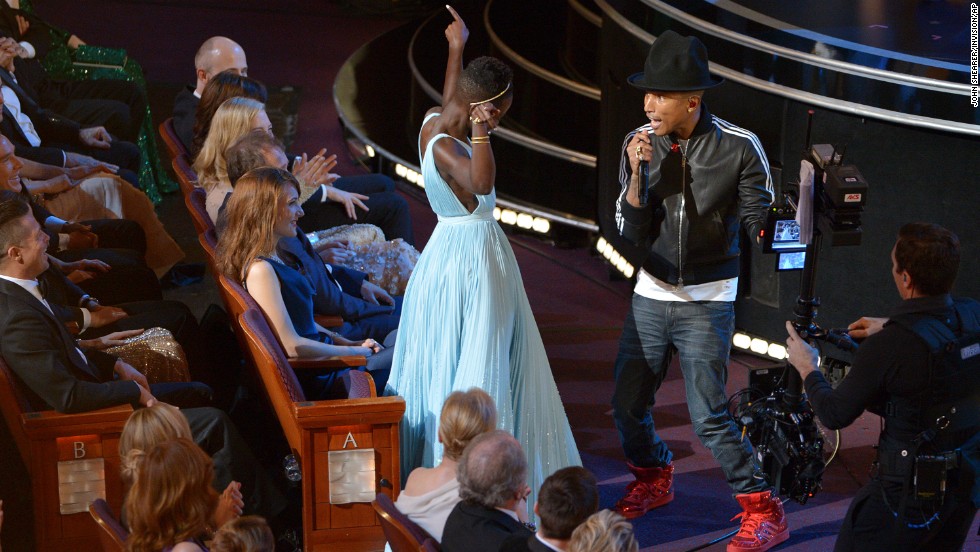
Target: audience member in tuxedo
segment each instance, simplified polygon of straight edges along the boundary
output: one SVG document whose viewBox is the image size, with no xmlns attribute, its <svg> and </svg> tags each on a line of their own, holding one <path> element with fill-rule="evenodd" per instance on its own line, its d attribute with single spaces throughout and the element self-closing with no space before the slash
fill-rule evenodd
<svg viewBox="0 0 980 552">
<path fill-rule="evenodd" d="M 592 515 L 573 532 L 567 550 L 571 552 L 638 552 L 639 548 L 638 543 L 633 535 L 633 526 L 620 515 L 610 510 L 602 510 Z"/>
<path fill-rule="evenodd" d="M 29 55 L 31 44 L 18 43 L 11 32 L 0 24 L 0 42 L 13 48 L 16 55 L 14 63 L 18 80 L 36 103 L 43 107 L 84 125 L 103 126 L 112 134 L 131 142 L 136 141 L 147 112 L 147 99 L 140 86 L 133 82 L 115 79 L 65 80 L 52 79 L 37 57 Z"/>
<path fill-rule="evenodd" d="M 219 73 L 210 79 L 204 89 L 195 116 L 194 136 L 190 153 L 190 159 L 195 159 L 202 147 L 210 131 L 211 124 L 216 111 L 225 101 L 234 97 L 243 97 L 255 100 L 263 104 L 267 103 L 268 95 L 265 85 L 258 81 L 230 70 Z"/>
<path fill-rule="evenodd" d="M 442 549 L 451 552 L 497 552 L 505 541 L 512 536 L 527 538 L 534 534 L 526 525 L 527 508 L 525 500 L 530 490 L 527 486 L 527 464 L 525 455 L 518 441 L 506 431 L 496 430 L 476 436 L 465 450 L 457 469 L 461 502 L 457 504 L 448 517 L 443 534 Z"/>
<path fill-rule="evenodd" d="M 106 304 L 133 301 L 161 299 L 162 294 L 155 273 L 145 265 L 146 239 L 142 228 L 133 221 L 101 219 L 82 223 L 65 221 L 55 216 L 43 206 L 33 201 L 20 179 L 21 164 L 8 140 L 0 134 L 0 190 L 7 190 L 19 194 L 28 203 L 35 218 L 44 228 L 50 239 L 48 252 L 59 259 L 58 268 L 77 268 L 78 263 L 85 267 L 81 274 L 85 280 L 80 284 L 87 293 L 100 297 Z M 93 260 L 101 262 L 86 262 Z"/>
<path fill-rule="evenodd" d="M 403 296 L 392 297 L 384 290 L 368 280 L 365 273 L 335 264 L 350 253 L 344 244 L 320 241 L 315 248 L 302 230 L 297 228 L 295 237 L 280 239 L 277 245 L 277 255 L 292 266 L 301 267 L 315 288 L 314 312 L 319 315 L 343 317 L 344 323 L 336 331 L 352 340 L 372 339 L 383 341 L 388 334 L 397 329 Z M 253 130 L 234 143 L 226 153 L 228 179 L 233 183 L 250 170 L 263 166 L 285 168 L 287 161 L 281 144 L 264 130 Z M 220 233 L 226 221 L 224 209 L 220 208 L 216 228 Z"/>
<path fill-rule="evenodd" d="M 141 462 L 124 508 L 130 527 L 130 534 L 126 542 L 128 552 L 207 552 L 204 542 L 219 497 L 211 486 L 213 477 L 212 462 L 203 451 L 188 439 L 178 439 L 158 444 L 146 452 Z"/>
<path fill-rule="evenodd" d="M 143 229 L 146 241 L 145 262 L 159 277 L 163 277 L 174 265 L 184 258 L 184 253 L 169 234 L 157 215 L 152 201 L 142 192 L 116 176 L 101 171 L 99 166 L 76 167 L 69 169 L 38 163 L 25 159 L 19 159 L 23 165 L 20 174 L 22 183 L 33 198 L 56 216 L 64 220 L 125 219 L 135 222 Z"/>
<path fill-rule="evenodd" d="M 244 516 L 231 521 L 221 526 L 215 534 L 210 548 L 210 552 L 269 552 L 273 550 L 275 545 L 273 534 L 266 521 L 258 516 Z"/>
<path fill-rule="evenodd" d="M 35 408 L 53 408 L 60 412 L 82 412 L 121 404 L 152 405 L 157 395 L 169 402 L 187 407 L 208 404 L 212 392 L 206 385 L 198 383 L 162 383 L 148 386 L 144 377 L 136 369 L 112 356 L 96 350 L 80 351 L 62 321 L 70 316 L 60 304 L 45 301 L 38 277 L 48 268 L 48 237 L 32 215 L 27 202 L 15 198 L 0 200 L 0 338 L 0 355 L 25 385 Z"/>
<path fill-rule="evenodd" d="M 230 460 L 241 462 L 240 459 L 229 458 L 229 452 L 223 448 L 225 440 L 212 438 L 205 434 L 196 440 L 189 421 L 201 418 L 221 419 L 222 423 L 214 427 L 226 427 L 233 441 L 241 443 L 241 439 L 233 425 L 225 417 L 223 412 L 209 408 L 185 409 L 181 410 L 166 403 L 158 402 L 152 406 L 134 411 L 123 428 L 119 441 L 119 453 L 125 498 L 136 478 L 141 463 L 147 451 L 159 444 L 183 438 L 194 441 L 212 458 L 214 473 L 214 489 L 221 492 L 211 519 L 214 527 L 219 527 L 241 515 L 245 506 L 241 483 L 233 480 L 227 481 L 232 475 L 229 469 L 235 465 Z M 209 451 L 204 447 L 211 447 L 216 450 Z M 215 448 L 214 444 L 220 444 L 221 448 Z M 248 454 L 247 448 L 240 448 Z"/>
<path fill-rule="evenodd" d="M 455 391 L 446 398 L 440 415 L 438 437 L 444 448 L 442 460 L 435 468 L 417 468 L 410 473 L 403 490 L 394 504 L 398 509 L 426 531 L 437 541 L 441 542 L 447 519 L 450 513 L 460 501 L 459 482 L 457 476 L 457 466 L 467 445 L 477 436 L 493 430 L 497 422 L 497 410 L 492 398 L 482 389 L 475 387 L 465 391 Z"/>
<path fill-rule="evenodd" d="M 49 267 L 38 279 L 46 284 L 46 299 L 66 307 L 69 318 L 62 321 L 76 326 L 79 330 L 78 339 L 92 339 L 118 332 L 157 327 L 167 329 L 184 351 L 192 378 L 207 383 L 213 389 L 229 395 L 232 391 L 225 380 L 230 374 L 217 369 L 223 365 L 208 360 L 214 357 L 202 342 L 198 322 L 188 307 L 183 302 L 167 300 L 130 302 L 111 306 L 101 305 L 98 299 L 86 293 L 54 267 Z M 219 405 L 231 397 L 220 396 Z"/>
<path fill-rule="evenodd" d="M 208 39 L 201 45 L 194 58 L 196 78 L 195 86 L 187 86 L 180 91 L 176 97 L 172 116 L 175 129 L 179 138 L 187 150 L 191 151 L 194 138 L 195 116 L 206 85 L 212 77 L 222 72 L 229 71 L 238 75 L 247 76 L 248 72 L 246 56 L 240 45 L 225 37 L 216 36 Z"/>
<path fill-rule="evenodd" d="M 33 406 L 38 409 L 52 408 L 60 412 L 76 413 L 125 404 L 149 406 L 156 404 L 158 398 L 182 408 L 194 436 L 227 472 L 228 476 L 219 475 L 218 480 L 227 483 L 233 479 L 245 482 L 246 510 L 272 517 L 278 515 L 285 507 L 285 499 L 271 484 L 227 417 L 215 408 L 202 408 L 210 403 L 211 390 L 204 384 L 193 382 L 146 384 L 145 378 L 133 367 L 103 352 L 94 349 L 80 350 L 62 322 L 66 315 L 62 306 L 44 299 L 37 277 L 47 266 L 47 238 L 23 201 L 8 196 L 0 201 L 0 349 L 0 355 L 23 384 Z"/>
<path fill-rule="evenodd" d="M 569 547 L 569 541 L 575 529 L 599 509 L 599 497 L 596 479 L 586 468 L 574 466 L 560 469 L 548 477 L 544 482 L 538 494 L 534 510 L 541 522 L 536 533 L 532 537 L 515 536 L 508 539 L 501 548 L 501 552 L 550 552 L 554 550 L 566 551 Z"/>
<path fill-rule="evenodd" d="M 311 229 L 323 229 L 357 222 L 373 224 L 381 228 L 388 240 L 401 238 L 414 245 L 410 216 L 406 201 L 395 192 L 394 180 L 384 175 L 372 174 L 344 176 L 329 173 L 329 169 L 336 165 L 336 155 L 326 156 L 325 148 L 312 157 L 305 155 L 293 157 L 299 162 L 292 162 L 290 168 L 301 182 L 304 208 L 307 212 L 307 227 Z M 173 118 L 179 134 L 183 125 L 190 125 L 193 130 L 185 145 L 192 145 L 196 138 L 193 134 L 202 122 L 199 118 L 196 123 L 178 123 L 178 112 L 182 121 L 196 111 L 205 87 L 212 77 L 225 69 L 247 76 L 244 51 L 237 44 L 223 37 L 215 37 L 204 43 L 195 60 L 198 78 L 196 87 L 192 93 L 189 88 L 178 95 Z M 239 135 L 219 145 L 221 154 Z M 202 59 L 211 60 L 211 65 L 198 61 L 203 52 L 208 54 Z M 195 169 L 200 178 L 201 172 L 195 163 Z M 271 123 L 263 127 L 271 131 Z M 312 177 L 323 173 L 321 179 Z M 263 113 L 266 122 L 268 117 Z"/>
<path fill-rule="evenodd" d="M 51 165 L 70 167 L 101 162 L 138 188 L 140 152 L 135 144 L 114 138 L 103 126 L 82 127 L 80 123 L 44 108 L 33 99 L 35 95 L 26 82 L 19 82 L 14 73 L 16 69 L 13 60 L 17 55 L 8 42 L 0 44 L 0 88 L 4 102 L 4 116 L 0 126 L 0 131 L 16 145 L 18 156 Z"/>
<path fill-rule="evenodd" d="M 278 257 L 276 250 L 279 239 L 296 237 L 297 221 L 304 214 L 298 202 L 299 185 L 294 176 L 285 170 L 265 166 L 249 172 L 240 178 L 228 203 L 228 223 L 218 242 L 216 253 L 216 268 L 229 279 L 241 282 L 267 316 L 288 357 L 309 357 L 355 355 L 368 357 L 366 369 L 374 379 L 377 388 L 382 389 L 390 372 L 391 352 L 395 331 L 388 335 L 383 345 L 374 339 L 355 341 L 319 325 L 314 321 L 313 298 L 315 291 L 307 276 Z M 336 397 L 336 387 L 347 370 L 337 370 L 322 374 L 304 372 L 297 375 L 307 397 L 313 399 Z"/>
</svg>

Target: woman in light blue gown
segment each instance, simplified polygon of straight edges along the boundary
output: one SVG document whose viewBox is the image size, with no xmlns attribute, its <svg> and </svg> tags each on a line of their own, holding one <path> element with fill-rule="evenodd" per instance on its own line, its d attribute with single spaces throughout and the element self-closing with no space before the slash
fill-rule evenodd
<svg viewBox="0 0 980 552">
<path fill-rule="evenodd" d="M 401 426 L 401 474 L 405 476 L 418 466 L 433 467 L 441 461 L 442 447 L 438 440 L 438 420 L 444 399 L 453 391 L 479 386 L 493 397 L 498 408 L 498 427 L 512 432 L 525 449 L 529 465 L 529 488 L 535 493 L 545 478 L 558 469 L 581 462 L 523 286 L 519 268 L 506 236 L 493 217 L 495 164 L 489 135 L 512 103 L 511 70 L 497 59 L 482 56 L 462 70 L 462 52 L 468 32 L 457 14 L 449 8 L 455 20 L 446 30 L 449 52 L 442 106 L 431 109 L 425 117 L 418 142 L 426 195 L 439 221 L 422 253 L 407 288 L 387 393 L 404 396 L 407 410 Z"/>
</svg>

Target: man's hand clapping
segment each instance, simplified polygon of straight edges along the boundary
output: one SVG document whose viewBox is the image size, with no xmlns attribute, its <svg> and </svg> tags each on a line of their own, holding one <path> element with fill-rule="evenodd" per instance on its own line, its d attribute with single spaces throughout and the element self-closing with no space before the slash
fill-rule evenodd
<svg viewBox="0 0 980 552">
<path fill-rule="evenodd" d="M 322 148 L 316 155 L 309 157 L 305 153 L 300 157 L 296 159 L 292 168 L 293 175 L 305 186 L 315 186 L 321 184 L 331 185 L 340 176 L 329 173 L 337 164 L 337 158 L 336 153 L 325 158 L 326 150 Z"/>
</svg>

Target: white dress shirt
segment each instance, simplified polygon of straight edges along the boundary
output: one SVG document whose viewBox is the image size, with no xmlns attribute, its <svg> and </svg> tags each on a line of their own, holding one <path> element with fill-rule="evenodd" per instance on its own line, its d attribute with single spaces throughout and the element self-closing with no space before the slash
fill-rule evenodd
<svg viewBox="0 0 980 552">
<path fill-rule="evenodd" d="M 41 139 L 36 130 L 30 118 L 22 112 L 20 99 L 14 91 L 10 87 L 3 85 L 0 89 L 2 92 L 4 103 L 27 138 L 30 144 L 34 147 L 39 147 L 41 143 Z"/>
</svg>

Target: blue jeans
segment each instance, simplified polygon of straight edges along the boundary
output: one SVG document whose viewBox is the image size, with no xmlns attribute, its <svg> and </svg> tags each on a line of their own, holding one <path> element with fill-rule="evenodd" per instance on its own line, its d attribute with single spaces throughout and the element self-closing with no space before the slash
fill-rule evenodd
<svg viewBox="0 0 980 552">
<path fill-rule="evenodd" d="M 664 467 L 672 461 L 672 455 L 666 444 L 656 433 L 651 410 L 655 403 L 655 395 L 663 382 L 671 359 L 671 350 L 676 349 L 679 354 L 689 412 L 695 432 L 719 463 L 735 493 L 749 493 L 771 489 L 753 454 L 751 444 L 744 440 L 728 412 L 725 385 L 727 378 L 727 364 L 734 325 L 734 303 L 721 301 L 687 302 L 668 302 L 653 300 L 634 294 L 630 311 L 625 321 L 615 368 L 616 385 L 612 401 L 615 421 L 628 462 L 639 467 Z"/>
</svg>

